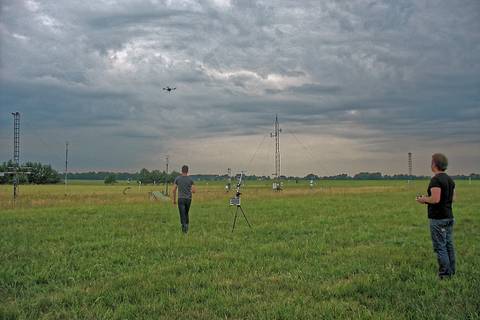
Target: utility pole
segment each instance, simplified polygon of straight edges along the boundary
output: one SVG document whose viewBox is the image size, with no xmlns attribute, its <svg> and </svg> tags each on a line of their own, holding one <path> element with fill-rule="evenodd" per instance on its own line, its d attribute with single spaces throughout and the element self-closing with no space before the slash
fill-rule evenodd
<svg viewBox="0 0 480 320">
<path fill-rule="evenodd" d="M 168 196 L 168 177 L 169 157 L 167 154 L 166 159 L 166 169 L 165 174 L 166 172 L 165 179 L 165 196 Z"/>
<path fill-rule="evenodd" d="M 271 133 L 271 137 L 275 138 L 275 171 L 274 175 L 276 180 L 277 180 L 277 184 L 276 189 L 280 190 L 280 184 L 279 179 L 281 174 L 280 159 L 280 134 L 282 130 L 279 125 L 278 116 L 277 114 L 276 116 L 274 126 L 274 132 Z M 275 190 L 275 185 L 274 188 Z"/>
<path fill-rule="evenodd" d="M 64 180 L 65 190 L 65 196 L 67 196 L 67 192 L 68 178 L 68 148 L 69 144 L 68 141 L 66 141 L 65 146 L 65 176 Z"/>
<path fill-rule="evenodd" d="M 412 176 L 412 171 L 413 167 L 412 160 L 412 154 L 410 151 L 408 154 L 408 166 L 409 178 L 413 177 Z"/>
<path fill-rule="evenodd" d="M 408 152 L 408 182 L 409 184 L 412 179 L 413 164 L 412 163 L 412 153 L 410 152 Z"/>
</svg>

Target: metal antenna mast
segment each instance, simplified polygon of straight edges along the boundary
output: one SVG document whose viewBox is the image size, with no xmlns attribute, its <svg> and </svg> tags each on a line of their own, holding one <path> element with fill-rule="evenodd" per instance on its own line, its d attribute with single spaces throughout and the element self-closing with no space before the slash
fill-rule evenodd
<svg viewBox="0 0 480 320">
<path fill-rule="evenodd" d="M 67 182 L 68 176 L 68 148 L 69 144 L 68 141 L 66 141 L 65 146 L 65 176 L 64 180 L 65 190 L 65 197 L 67 194 L 67 188 L 68 180 Z"/>
<path fill-rule="evenodd" d="M 20 114 L 19 112 L 15 112 L 11 114 L 14 116 L 14 153 L 13 158 L 14 162 L 18 167 L 19 163 L 20 145 Z"/>
<path fill-rule="evenodd" d="M 412 162 L 412 153 L 410 152 L 408 152 L 408 178 L 407 182 L 409 186 L 413 177 L 412 172 L 413 167 Z"/>
<path fill-rule="evenodd" d="M 17 112 L 12 113 L 12 114 L 14 118 L 14 150 L 13 159 L 14 163 L 13 174 L 13 187 L 14 185 L 13 193 L 13 197 L 14 205 L 17 196 L 18 188 L 18 175 L 17 171 L 18 171 L 20 164 L 20 160 L 19 162 L 20 156 L 20 114 L 21 113 Z"/>
<path fill-rule="evenodd" d="M 10 114 L 12 114 L 14 118 L 14 143 L 13 162 L 13 166 L 7 168 L 12 171 L 4 172 L 0 172 L 1 175 L 12 175 L 13 179 L 13 208 L 16 204 L 16 199 L 18 195 L 19 184 L 19 180 L 18 173 L 22 173 L 24 175 L 28 175 L 32 173 L 26 170 L 31 168 L 29 167 L 20 167 L 20 112 L 14 112 Z"/>
<path fill-rule="evenodd" d="M 280 175 L 280 134 L 283 130 L 279 127 L 278 116 L 277 114 L 276 116 L 274 126 L 274 132 L 271 133 L 271 137 L 275 137 L 275 171 L 274 175 L 276 179 L 279 179 Z"/>
</svg>

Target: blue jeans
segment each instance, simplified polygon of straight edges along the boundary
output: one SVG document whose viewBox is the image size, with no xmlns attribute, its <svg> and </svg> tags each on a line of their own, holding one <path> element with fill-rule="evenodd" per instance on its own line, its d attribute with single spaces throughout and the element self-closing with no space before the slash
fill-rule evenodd
<svg viewBox="0 0 480 320">
<path fill-rule="evenodd" d="M 437 258 L 439 266 L 439 273 L 438 273 L 440 277 L 446 276 L 450 276 L 455 274 L 455 254 L 453 242 L 453 231 L 454 219 L 430 219 L 430 230 L 434 252 L 437 254 Z"/>
</svg>

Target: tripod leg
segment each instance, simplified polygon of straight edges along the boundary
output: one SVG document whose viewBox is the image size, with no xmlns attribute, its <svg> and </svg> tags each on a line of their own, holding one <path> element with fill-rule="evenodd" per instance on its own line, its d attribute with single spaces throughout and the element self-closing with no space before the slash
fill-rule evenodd
<svg viewBox="0 0 480 320">
<path fill-rule="evenodd" d="M 237 207 L 240 208 L 241 211 L 244 217 L 244 218 L 246 221 L 249 227 L 252 228 L 248 220 L 244 211 L 241 206 Z"/>
<path fill-rule="evenodd" d="M 234 230 L 237 218 L 238 212 L 238 208 L 240 207 L 237 207 L 235 214 L 234 220 L 232 228 L 232 233 Z"/>
</svg>

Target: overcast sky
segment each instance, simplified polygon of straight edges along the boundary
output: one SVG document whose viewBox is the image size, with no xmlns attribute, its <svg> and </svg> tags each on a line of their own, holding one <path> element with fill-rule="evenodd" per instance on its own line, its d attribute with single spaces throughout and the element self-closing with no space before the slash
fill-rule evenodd
<svg viewBox="0 0 480 320">
<path fill-rule="evenodd" d="M 163 169 L 167 153 L 175 170 L 184 162 L 190 165 L 193 173 L 225 173 L 228 167 L 268 176 L 274 172 L 272 128 L 276 113 L 281 125 L 282 174 L 290 175 L 352 173 L 363 171 L 381 171 L 385 173 L 407 173 L 407 152 L 413 152 L 415 174 L 429 174 L 429 157 L 434 152 L 445 152 L 450 159 L 450 173 L 480 172 L 480 0 L 412 1 L 346 1 L 152 0 L 148 1 L 82 0 L 1 0 L 0 22 L 0 161 L 11 159 L 13 151 L 13 110 L 22 112 L 21 159 L 46 162 L 63 171 L 65 140 L 70 142 L 70 167 L 72 171 L 92 170 L 116 170 L 137 171 L 143 167 Z M 165 86 L 177 87 L 170 95 L 161 88 Z"/>
</svg>

